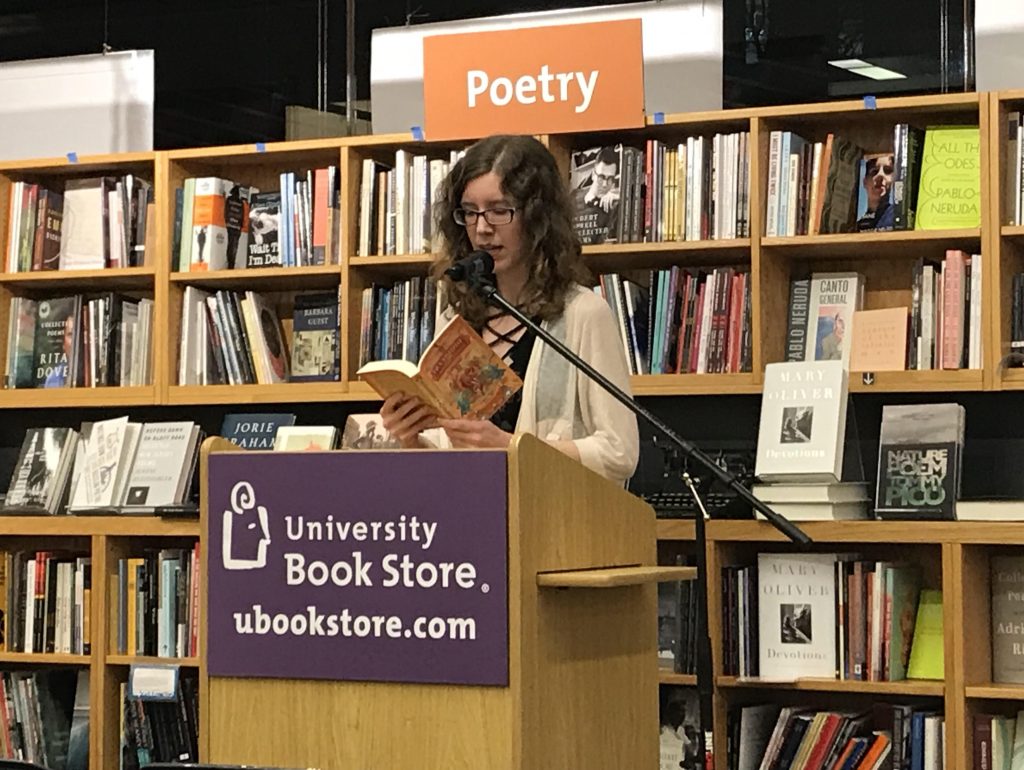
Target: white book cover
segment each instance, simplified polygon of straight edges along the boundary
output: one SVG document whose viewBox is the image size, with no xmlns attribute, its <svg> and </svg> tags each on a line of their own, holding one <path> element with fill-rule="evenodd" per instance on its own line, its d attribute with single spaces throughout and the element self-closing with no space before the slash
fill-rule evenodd
<svg viewBox="0 0 1024 770">
<path fill-rule="evenodd" d="M 794 680 L 798 678 L 834 678 L 836 674 L 835 554 L 763 554 L 758 555 L 759 628 L 760 678 L 768 680 Z"/>
<path fill-rule="evenodd" d="M 116 505 L 115 497 L 117 477 L 127 435 L 129 420 L 127 416 L 114 419 L 94 422 L 88 430 L 88 435 L 83 435 L 82 468 L 71 504 L 73 508 L 89 508 Z"/>
<path fill-rule="evenodd" d="M 187 475 L 196 439 L 194 423 L 187 421 L 144 423 L 135 459 L 127 484 L 125 506 L 148 506 L 171 505 L 179 503 L 178 492 L 182 477 Z"/>
<path fill-rule="evenodd" d="M 848 368 L 849 364 L 855 310 L 863 309 L 864 277 L 856 273 L 814 273 L 810 281 L 807 343 L 805 353 L 805 360 L 810 361 L 842 360 Z"/>
<path fill-rule="evenodd" d="M 784 482 L 816 482 L 829 483 L 841 481 L 847 405 L 848 377 L 843 361 L 774 363 L 766 366 L 755 468 L 755 475 L 763 481 Z"/>
<path fill-rule="evenodd" d="M 59 268 L 63 270 L 88 269 L 105 269 L 108 255 L 107 186 L 105 178 L 69 179 L 65 186 L 63 217 L 61 227 L 61 248 Z"/>
<path fill-rule="evenodd" d="M 325 451 L 333 449 L 336 441 L 337 429 L 332 426 L 280 426 L 275 437 L 274 451 Z"/>
</svg>

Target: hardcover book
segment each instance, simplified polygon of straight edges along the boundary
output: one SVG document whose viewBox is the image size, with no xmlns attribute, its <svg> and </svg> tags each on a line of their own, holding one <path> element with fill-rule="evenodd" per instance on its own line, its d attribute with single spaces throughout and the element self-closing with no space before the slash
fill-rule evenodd
<svg viewBox="0 0 1024 770">
<path fill-rule="evenodd" d="M 337 381 L 340 376 L 340 358 L 338 307 L 338 299 L 335 294 L 297 295 L 293 315 L 290 382 L 317 381 Z"/>
<path fill-rule="evenodd" d="M 55 513 L 60 502 L 69 477 L 78 439 L 78 433 L 70 428 L 33 428 L 26 432 L 5 499 L 6 507 L 37 507 Z"/>
<path fill-rule="evenodd" d="M 34 342 L 34 387 L 40 388 L 65 387 L 69 385 L 69 359 L 72 353 L 76 339 L 76 320 L 80 313 L 81 303 L 80 295 L 39 301 L 37 307 L 37 320 Z"/>
<path fill-rule="evenodd" d="M 864 278 L 859 273 L 813 273 L 810 283 L 807 335 L 807 345 L 804 360 L 815 361 L 842 360 L 848 368 L 851 348 L 850 340 L 854 331 L 854 313 L 863 306 Z"/>
<path fill-rule="evenodd" d="M 836 652 L 835 554 L 763 554 L 758 554 L 758 594 L 760 678 L 772 680 L 792 680 L 805 677 L 835 678 L 837 669 Z"/>
<path fill-rule="evenodd" d="M 763 481 L 813 482 L 830 483 L 840 481 L 842 475 L 848 387 L 847 375 L 842 361 L 776 363 L 766 366 L 755 469 L 755 475 Z"/>
<path fill-rule="evenodd" d="M 981 218 L 980 145 L 980 132 L 978 126 L 930 126 L 926 130 L 918 196 L 915 229 L 975 228 L 980 226 Z"/>
<path fill-rule="evenodd" d="M 620 186 L 622 163 L 622 145 L 592 148 L 575 152 L 571 155 L 570 178 L 571 191 L 575 207 L 573 223 L 575 230 L 582 244 L 597 244 L 618 241 L 620 209 Z"/>
<path fill-rule="evenodd" d="M 886 519 L 955 519 L 955 504 L 959 494 L 964 433 L 965 411 L 960 404 L 929 404 L 925 405 L 887 405 L 883 406 L 875 507 L 876 515 Z"/>
<path fill-rule="evenodd" d="M 401 444 L 383 425 L 381 417 L 377 412 L 368 414 L 352 414 L 347 417 L 342 437 L 341 448 L 346 449 L 390 449 L 401 448 Z"/>
<path fill-rule="evenodd" d="M 403 360 L 390 360 L 371 362 L 360 368 L 356 374 L 385 399 L 398 392 L 417 397 L 438 415 L 446 418 L 489 419 L 522 385 L 521 379 L 490 347 L 461 316 L 454 316 L 429 345 L 417 364 Z"/>
<path fill-rule="evenodd" d="M 238 413 L 225 415 L 222 425 L 220 435 L 241 448 L 252 450 L 271 450 L 279 427 L 295 425 L 296 414 L 270 413 Z"/>
<path fill-rule="evenodd" d="M 992 682 L 1024 684 L 1024 556 L 998 554 L 992 556 L 990 561 L 991 583 L 992 665 Z"/>
</svg>

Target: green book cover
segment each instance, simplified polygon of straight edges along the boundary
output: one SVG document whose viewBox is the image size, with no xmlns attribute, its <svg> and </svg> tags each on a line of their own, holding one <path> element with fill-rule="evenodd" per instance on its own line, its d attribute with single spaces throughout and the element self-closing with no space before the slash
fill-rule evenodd
<svg viewBox="0 0 1024 770">
<path fill-rule="evenodd" d="M 915 628 L 907 674 L 909 679 L 925 679 L 942 680 L 944 676 L 944 657 L 942 591 L 925 589 L 920 594 Z"/>
<path fill-rule="evenodd" d="M 980 174 L 980 134 L 977 126 L 937 126 L 926 128 L 915 229 L 947 229 L 979 227 L 981 219 Z"/>
<path fill-rule="evenodd" d="M 918 567 L 900 565 L 888 568 L 885 573 L 886 585 L 886 598 L 891 607 L 889 634 L 889 662 L 888 681 L 897 681 L 905 679 L 907 675 L 907 667 L 910 655 L 920 591 L 921 573 Z"/>
</svg>

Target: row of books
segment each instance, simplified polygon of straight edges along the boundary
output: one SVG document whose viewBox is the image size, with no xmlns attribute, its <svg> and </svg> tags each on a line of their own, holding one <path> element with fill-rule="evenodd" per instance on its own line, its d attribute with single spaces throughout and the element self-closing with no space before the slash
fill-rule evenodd
<svg viewBox="0 0 1024 770">
<path fill-rule="evenodd" d="M 177 271 L 200 271 L 283 266 L 308 266 L 338 263 L 340 179 L 336 165 L 299 172 L 281 172 L 279 189 L 260 190 L 256 187 L 217 177 L 187 178 L 176 191 L 172 251 L 173 263 Z"/>
<path fill-rule="evenodd" d="M 651 138 L 642 149 L 621 144 L 594 147 L 576 151 L 571 154 L 570 187 L 575 204 L 574 227 L 583 244 L 725 239 L 749 237 L 749 132 L 689 137 L 675 144 Z"/>
<path fill-rule="evenodd" d="M 437 282 L 428 277 L 416 277 L 397 282 L 391 286 L 376 284 L 363 290 L 360 323 L 360 338 L 359 359 L 360 367 L 372 361 L 401 359 L 413 362 L 418 361 L 432 341 L 444 308 L 444 293 Z"/>
<path fill-rule="evenodd" d="M 465 152 L 455 150 L 433 157 L 418 155 L 406 150 L 397 150 L 392 164 L 369 158 L 362 160 L 360 182 L 357 256 L 429 253 L 436 244 L 437 232 L 433 214 L 438 187 Z"/>
<path fill-rule="evenodd" d="M 694 581 L 681 581 L 670 583 L 659 583 L 658 588 L 658 622 L 659 634 L 658 657 L 660 669 L 679 674 L 696 674 L 696 643 L 697 591 Z"/>
<path fill-rule="evenodd" d="M 891 144 L 877 152 L 868 152 L 848 139 L 830 133 L 824 142 L 811 142 L 791 131 L 770 132 L 765 232 L 767 236 L 789 236 L 874 230 L 904 230 L 980 226 L 980 156 L 977 127 L 936 126 L 923 130 L 905 123 L 895 125 Z"/>
<path fill-rule="evenodd" d="M 88 655 L 91 649 L 90 609 L 91 605 L 91 561 L 90 557 L 56 551 L 16 551 L 5 551 L 2 556 L 4 571 L 0 585 L 0 600 L 4 601 L 3 636 L 0 648 L 7 652 Z"/>
<path fill-rule="evenodd" d="M 60 768 L 67 770 L 85 770 L 88 766 L 89 742 L 89 674 L 87 669 L 51 669 L 34 671 L 4 671 L 0 679 L 0 758 L 32 762 L 36 767 Z"/>
<path fill-rule="evenodd" d="M 982 365 L 982 342 L 983 262 L 980 254 L 971 255 L 950 248 L 941 261 L 920 259 L 914 264 L 910 306 L 863 310 L 866 278 L 858 273 L 817 273 L 791 281 L 785 352 L 787 361 L 843 360 L 851 371 L 870 371 L 960 369 L 979 369 Z"/>
<path fill-rule="evenodd" d="M 221 290 L 212 293 L 187 285 L 182 298 L 182 329 L 178 379 L 179 385 L 242 384 L 337 380 L 340 375 L 340 356 L 338 316 L 338 297 L 331 293 L 301 294 L 295 295 L 292 314 L 290 351 L 277 309 L 266 296 L 253 291 L 241 292 Z"/>
<path fill-rule="evenodd" d="M 7 388 L 99 387 L 104 386 L 140 386 L 152 383 L 152 334 L 154 303 L 149 299 L 136 299 L 113 292 L 95 297 L 76 295 L 39 300 L 28 297 L 13 297 L 8 324 L 8 339 L 4 381 Z"/>
<path fill-rule="evenodd" d="M 980 770 L 1024 770 L 1024 711 L 1019 711 L 1014 717 L 995 714 L 976 714 L 973 719 L 973 726 L 971 738 L 974 767 Z"/>
<path fill-rule="evenodd" d="M 752 358 L 751 282 L 749 273 L 726 267 L 703 270 L 674 268 L 650 271 L 647 283 L 627 279 L 619 274 L 603 274 L 595 290 L 608 302 L 618 321 L 623 345 L 632 374 L 740 372 L 750 371 Z"/>
<path fill-rule="evenodd" d="M 20 181 L 12 183 L 6 231 L 8 235 L 4 253 L 7 273 L 48 270 L 92 270 L 145 265 L 153 247 L 148 241 L 155 228 L 150 225 L 154 220 L 153 190 L 150 182 L 130 174 L 117 177 L 106 176 L 67 180 L 61 187 L 56 180 L 47 185 Z"/>
<path fill-rule="evenodd" d="M 727 767 L 731 770 L 876 770 L 880 768 L 904 768 L 916 770 L 942 770 L 945 766 L 945 731 L 944 716 L 934 709 L 918 706 L 877 703 L 868 711 L 835 710 L 821 711 L 811 708 L 770 704 L 745 706 L 729 711 L 727 727 Z"/>
<path fill-rule="evenodd" d="M 157 506 L 176 506 L 185 502 L 193 486 L 202 434 L 199 426 L 190 421 L 133 423 L 126 416 L 114 419 L 82 424 L 80 430 L 64 427 L 30 428 L 24 437 L 4 502 L 5 511 L 36 511 L 55 514 L 67 508 L 71 511 L 126 507 L 143 513 Z"/>
<path fill-rule="evenodd" d="M 199 732 L 198 709 L 198 685 L 193 677 L 181 676 L 174 699 L 164 701 L 140 699 L 129 697 L 126 684 L 120 686 L 121 718 L 120 770 L 139 770 L 154 762 L 185 763 L 198 763 L 198 740 Z"/>
<path fill-rule="evenodd" d="M 166 549 L 145 552 L 142 556 L 118 559 L 117 578 L 116 649 L 119 655 L 138 655 L 173 658 L 197 656 L 199 649 L 199 579 L 200 563 L 199 542 L 191 549 Z"/>
<path fill-rule="evenodd" d="M 870 681 L 899 681 L 907 678 L 942 679 L 942 620 L 935 636 L 935 613 L 941 618 L 941 592 L 923 588 L 919 566 L 860 560 L 853 554 L 759 554 L 756 565 L 731 566 L 722 570 L 723 594 L 724 671 L 733 675 L 779 680 L 815 677 Z"/>
<path fill-rule="evenodd" d="M 1003 199 L 1003 224 L 1018 225 L 1024 223 L 1024 164 L 1024 119 L 1020 110 L 1013 110 L 1007 113 L 1005 160 Z"/>
</svg>

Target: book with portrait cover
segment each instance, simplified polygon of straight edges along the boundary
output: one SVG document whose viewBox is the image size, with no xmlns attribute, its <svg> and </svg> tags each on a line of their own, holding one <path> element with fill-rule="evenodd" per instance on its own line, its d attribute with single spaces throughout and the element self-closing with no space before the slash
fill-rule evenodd
<svg viewBox="0 0 1024 770">
<path fill-rule="evenodd" d="M 863 276 L 854 272 L 844 273 L 815 273 L 811 276 L 807 317 L 805 360 L 814 361 L 842 360 L 848 368 L 849 364 L 855 312 L 863 307 L 865 281 Z"/>
<path fill-rule="evenodd" d="M 582 244 L 597 244 L 618 241 L 620 232 L 620 211 L 622 155 L 622 145 L 589 148 L 573 152 L 570 161 L 570 187 L 575 207 L 573 222 L 574 228 Z"/>
<path fill-rule="evenodd" d="M 226 415 L 223 420 L 220 435 L 241 448 L 253 450 L 273 450 L 275 438 L 279 427 L 295 425 L 296 415 L 291 413 L 232 413 Z"/>
<path fill-rule="evenodd" d="M 766 366 L 758 439 L 755 474 L 762 482 L 833 483 L 842 479 L 847 403 L 848 377 L 842 361 L 773 363 Z"/>
<path fill-rule="evenodd" d="M 889 405 L 883 406 L 875 507 L 876 517 L 887 519 L 955 519 L 955 502 L 959 495 L 966 412 L 961 404 Z"/>
<path fill-rule="evenodd" d="M 836 554 L 799 554 L 761 553 L 758 557 L 759 678 L 770 680 L 791 680 L 807 677 L 836 678 L 836 635 L 835 568 Z"/>
<path fill-rule="evenodd" d="M 385 399 L 398 392 L 417 397 L 440 417 L 487 420 L 523 385 L 521 379 L 490 347 L 461 316 L 455 315 L 437 335 L 421 356 L 418 364 L 403 360 L 389 360 L 370 362 L 359 369 L 357 375 Z"/>
</svg>

